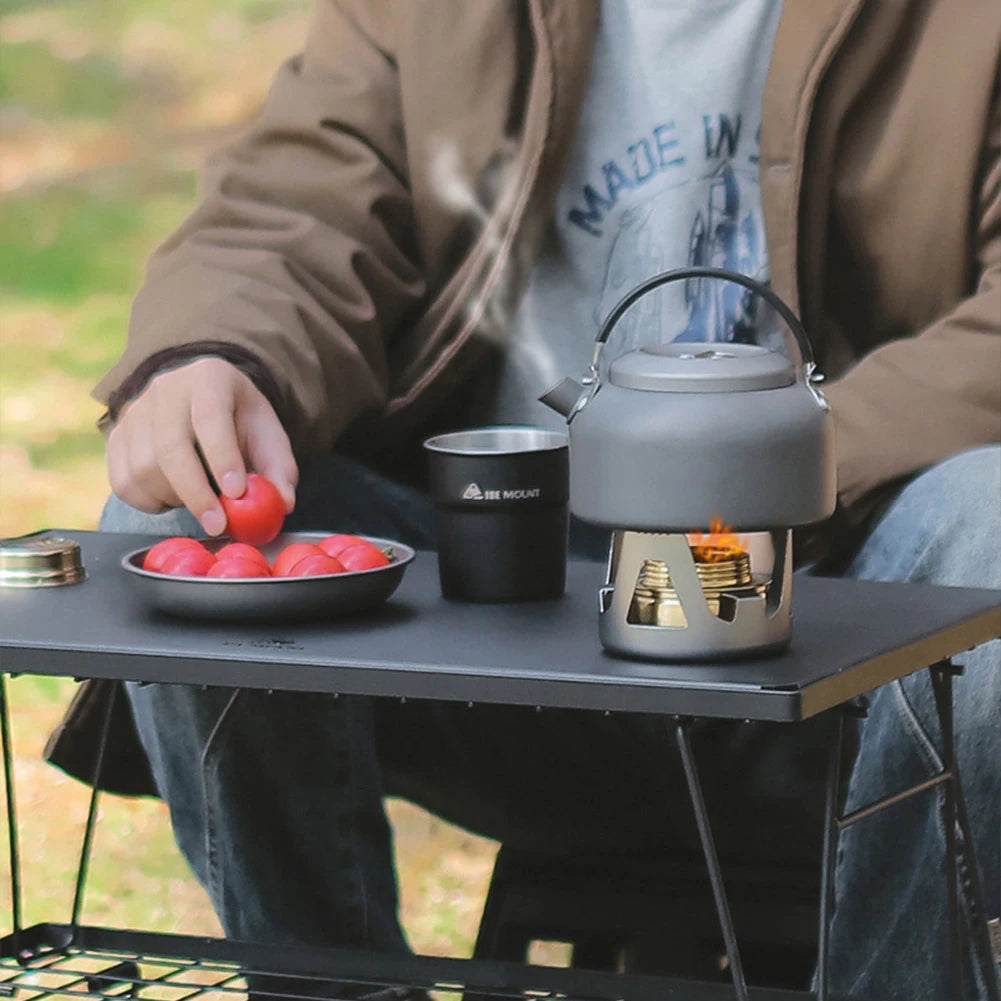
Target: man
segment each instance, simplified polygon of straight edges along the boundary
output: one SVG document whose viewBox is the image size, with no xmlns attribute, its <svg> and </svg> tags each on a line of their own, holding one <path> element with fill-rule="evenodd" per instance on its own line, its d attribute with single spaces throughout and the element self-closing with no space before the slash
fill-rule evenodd
<svg viewBox="0 0 1001 1001">
<path fill-rule="evenodd" d="M 1001 587 L 998 560 L 987 558 L 1001 524 L 1001 356 L 1001 112 L 997 81 L 1001 20 L 997 5 L 861 0 L 663 4 L 647 0 L 401 3 L 321 0 L 304 54 L 284 66 L 259 123 L 210 165 L 200 206 L 151 262 L 122 359 L 97 390 L 108 402 L 109 528 L 220 533 L 225 521 L 201 460 L 227 495 L 240 495 L 248 467 L 271 477 L 295 510 L 290 523 L 432 543 L 418 444 L 431 431 L 480 422 L 545 422 L 537 394 L 587 362 L 597 323 L 621 293 L 653 273 L 688 263 L 721 263 L 765 279 L 801 314 L 829 383 L 838 436 L 839 513 L 801 551 L 855 575 Z M 389 706 L 355 698 L 334 701 L 153 686 L 130 691 L 130 703 L 159 791 L 170 805 L 178 840 L 233 937 L 402 948 L 382 790 L 394 790 L 498 839 L 567 851 L 633 850 L 693 838 L 675 761 L 657 721 L 554 714 L 543 724 L 515 708 L 463 716 L 447 705 Z M 939 812 L 929 802 L 851 830 L 839 852 L 833 962 L 839 991 L 912 1000 L 947 998 Z M 709 725 L 697 737 L 710 789 L 745 789 L 724 853 L 814 853 L 823 727 L 775 728 Z M 971 653 L 957 699 L 959 748 L 990 915 L 999 916 L 1000 693 L 997 643 Z M 915 677 L 876 693 L 848 785 L 850 808 L 930 770 L 940 752 L 925 679 Z M 635 312 L 620 342 L 769 338 L 764 317 L 749 298 L 696 283 Z M 574 550 L 597 556 L 602 542 L 575 525 Z M 784 838 L 759 821 L 765 813 L 778 819 Z"/>
</svg>

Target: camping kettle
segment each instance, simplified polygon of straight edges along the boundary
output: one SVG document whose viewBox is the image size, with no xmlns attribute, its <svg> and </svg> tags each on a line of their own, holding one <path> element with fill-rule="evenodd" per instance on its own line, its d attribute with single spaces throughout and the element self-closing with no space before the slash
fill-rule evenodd
<svg viewBox="0 0 1001 1001">
<path fill-rule="evenodd" d="M 689 531 L 718 517 L 743 530 L 762 530 L 815 523 L 833 514 L 837 497 L 833 416 L 818 384 L 812 349 L 803 326 L 790 308 L 768 287 L 743 274 L 719 268 L 693 267 L 664 272 L 638 285 L 617 303 L 599 329 L 589 370 L 581 383 L 567 377 L 539 399 L 567 419 L 570 444 L 570 509 L 578 518 L 607 528 L 651 532 Z M 606 377 L 598 376 L 601 351 L 615 325 L 632 305 L 657 287 L 688 279 L 729 281 L 748 288 L 770 304 L 795 336 L 802 357 L 798 365 L 782 354 L 759 345 L 719 342 L 657 344 L 628 351 L 609 363 Z"/>
</svg>

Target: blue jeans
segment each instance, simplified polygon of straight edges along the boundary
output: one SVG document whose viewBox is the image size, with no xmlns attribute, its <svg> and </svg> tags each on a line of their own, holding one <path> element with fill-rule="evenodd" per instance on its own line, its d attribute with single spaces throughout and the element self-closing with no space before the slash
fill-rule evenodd
<svg viewBox="0 0 1001 1001">
<path fill-rule="evenodd" d="M 134 715 L 161 794 L 170 807 L 177 842 L 212 899 L 227 935 L 249 940 L 402 949 L 390 836 L 381 800 L 386 792 L 403 795 L 460 824 L 509 844 L 549 851 L 606 853 L 698 847 L 671 727 L 655 717 L 565 712 L 348 698 L 152 685 L 128 688 Z M 838 992 L 905 1001 L 946 1001 L 944 839 L 934 793 L 849 828 L 839 842 L 832 949 L 833 986 Z M 814 860 L 821 827 L 823 770 L 831 719 L 823 717 L 799 725 L 743 724 L 706 720 L 692 735 L 722 856 Z M 996 540 L 1001 532 L 1001 448 L 989 447 L 960 455 L 911 481 L 877 524 L 848 572 L 859 577 L 1001 588 Z M 955 685 L 958 752 L 990 917 L 1001 913 L 999 863 L 1001 839 L 1001 657 L 997 641 L 965 655 L 966 674 Z M 847 810 L 930 773 L 939 757 L 937 726 L 925 671 L 875 692 L 848 783 Z M 305 473 L 290 528 L 360 531 L 432 547 L 432 513 L 428 499 L 337 458 Z M 200 534 L 184 511 L 149 517 L 111 499 L 101 522 L 105 530 Z M 574 524 L 571 547 L 579 556 L 603 557 L 604 537 Z"/>
<path fill-rule="evenodd" d="M 832 955 L 837 989 L 863 997 L 905 999 L 949 999 L 946 941 L 947 914 L 943 858 L 945 834 L 942 816 L 943 794 L 940 788 L 848 828 L 839 839 Z M 849 568 L 848 576 L 875 580 L 905 580 L 951 586 L 1001 588 L 1001 447 L 992 446 L 960 454 L 910 482 L 873 530 Z M 965 791 L 989 919 L 1001 915 L 1001 641 L 994 641 L 953 659 L 966 669 L 954 686 L 954 716 L 958 767 Z M 868 722 L 862 727 L 858 753 L 848 787 L 846 807 L 849 811 L 929 776 L 942 767 L 941 741 L 928 671 L 922 671 L 873 692 Z M 972 998 L 986 996 L 972 962 L 966 972 Z M 966 902 L 970 894 L 965 883 L 961 887 Z"/>
</svg>

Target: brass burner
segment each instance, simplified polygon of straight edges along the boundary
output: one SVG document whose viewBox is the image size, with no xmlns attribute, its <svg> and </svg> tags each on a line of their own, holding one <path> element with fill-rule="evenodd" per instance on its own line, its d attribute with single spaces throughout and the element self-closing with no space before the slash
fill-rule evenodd
<svg viewBox="0 0 1001 1001">
<path fill-rule="evenodd" d="M 678 628 L 687 626 L 687 619 L 681 602 L 674 588 L 667 564 L 663 560 L 648 559 L 643 562 L 628 615 L 628 621 L 636 624 L 674 627 Z M 721 595 L 728 594 L 737 597 L 764 596 L 770 580 L 767 575 L 752 575 L 749 554 L 741 551 L 730 558 L 709 562 L 695 559 L 695 569 L 711 614 L 721 617 Z"/>
</svg>

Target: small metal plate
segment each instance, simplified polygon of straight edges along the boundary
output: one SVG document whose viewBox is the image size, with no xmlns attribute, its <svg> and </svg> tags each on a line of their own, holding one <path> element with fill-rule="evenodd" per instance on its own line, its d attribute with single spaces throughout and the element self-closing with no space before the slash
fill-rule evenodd
<svg viewBox="0 0 1001 1001">
<path fill-rule="evenodd" d="M 178 617 L 220 621 L 275 622 L 338 617 L 365 611 L 385 602 L 396 590 L 407 566 L 416 555 L 413 549 L 396 541 L 374 537 L 360 536 L 396 557 L 387 566 L 338 574 L 302 577 L 252 578 L 212 578 L 196 576 L 173 576 L 142 569 L 142 562 L 150 547 L 133 551 L 122 557 L 121 567 L 135 578 L 136 590 L 150 606 L 164 613 Z M 261 549 L 270 562 L 286 546 L 294 542 L 317 542 L 330 533 L 284 533 Z M 201 539 L 209 549 L 217 549 L 232 540 L 226 539 Z"/>
</svg>

